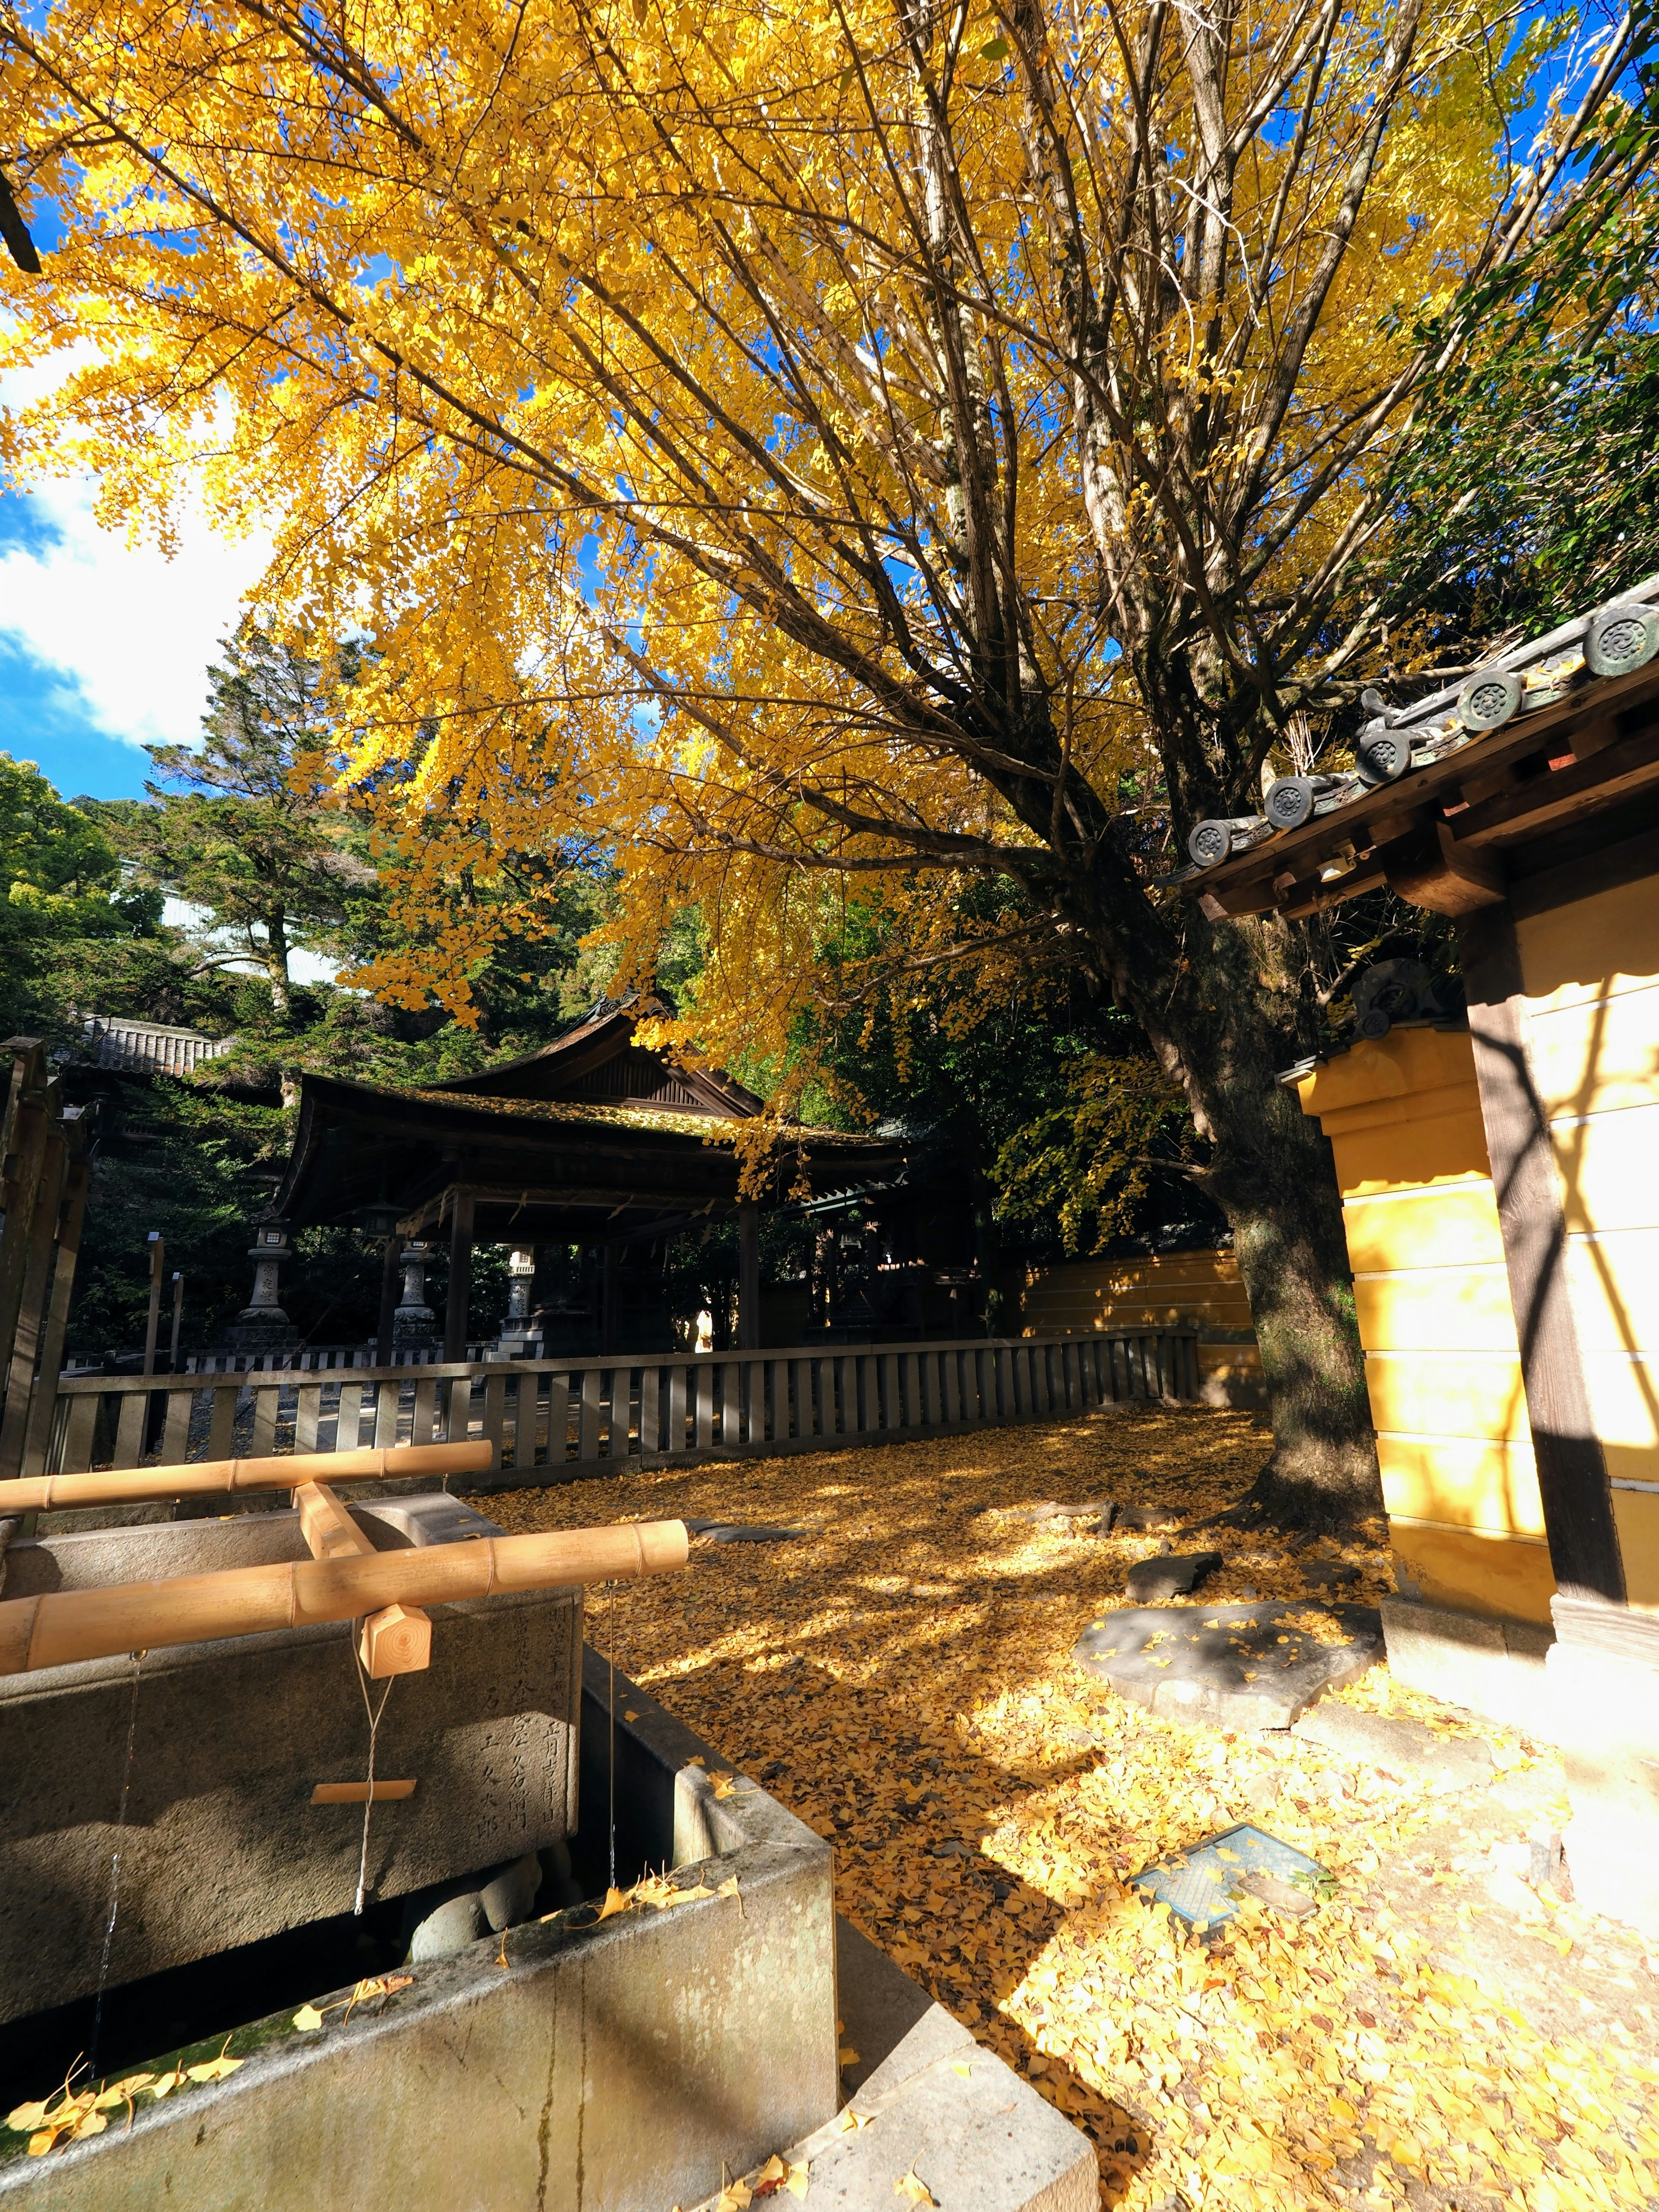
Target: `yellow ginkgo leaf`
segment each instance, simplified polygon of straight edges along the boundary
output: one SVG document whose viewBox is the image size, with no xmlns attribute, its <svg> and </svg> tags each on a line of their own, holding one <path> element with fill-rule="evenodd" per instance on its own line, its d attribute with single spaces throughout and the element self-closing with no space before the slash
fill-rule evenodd
<svg viewBox="0 0 1659 2212">
<path fill-rule="evenodd" d="M 783 2185 L 788 2192 L 799 2198 L 805 2198 L 809 2187 L 809 2169 L 805 2162 L 791 2166 Z"/>
<path fill-rule="evenodd" d="M 716 2203 L 715 2212 L 746 2212 L 752 2201 L 752 2192 L 745 2182 L 739 2179 L 730 2182 L 722 2191 Z"/>
<path fill-rule="evenodd" d="M 788 2170 L 785 2161 L 776 2154 L 773 2154 L 766 2161 L 757 2176 L 757 2184 L 775 2184 L 783 2181 Z"/>
<path fill-rule="evenodd" d="M 230 2057 L 222 2052 L 218 2057 L 191 2067 L 186 2070 L 189 2080 L 199 2082 L 206 2082 L 227 2078 L 244 2063 L 242 2060 Z"/>
<path fill-rule="evenodd" d="M 873 2116 L 859 2113 L 849 2106 L 839 2115 L 841 2132 L 859 2132 L 870 2124 Z"/>
<path fill-rule="evenodd" d="M 313 2006 L 308 2003 L 300 2008 L 293 2016 L 292 2026 L 301 2032 L 311 2032 L 320 2028 L 323 2024 L 323 2014 Z"/>
<path fill-rule="evenodd" d="M 45 2118 L 47 2107 L 46 2100 L 40 2100 L 21 2105 L 12 2110 L 8 2115 L 7 2124 L 9 2129 L 19 2131 L 27 2131 L 37 2128 Z"/>
<path fill-rule="evenodd" d="M 78 2140 L 106 2130 L 108 2122 L 103 2112 L 94 2110 L 88 2110 L 76 2119 L 70 2131 L 73 2139 Z"/>
<path fill-rule="evenodd" d="M 849 2045 L 839 2048 L 837 2053 L 838 2066 L 844 2067 L 858 2063 L 860 2055 L 856 2050 Z"/>
<path fill-rule="evenodd" d="M 176 2069 L 158 2076 L 151 2086 L 152 2094 L 158 2100 L 165 2097 L 185 2082 L 186 2076 L 183 2070 Z"/>
<path fill-rule="evenodd" d="M 717 1893 L 722 1897 L 737 1897 L 739 1893 L 738 1877 L 733 1875 L 720 1884 Z"/>
<path fill-rule="evenodd" d="M 633 1900 L 632 1892 L 627 1893 L 617 1890 L 614 1886 L 608 1888 L 598 1917 L 600 1921 L 628 1910 Z"/>
<path fill-rule="evenodd" d="M 916 2173 L 913 2164 L 912 2169 L 896 2182 L 894 2193 L 912 2205 L 921 2208 L 935 2207 L 937 2201 L 927 2186 Z"/>
<path fill-rule="evenodd" d="M 970 2078 L 972 2070 L 970 2063 L 964 2061 L 952 2062 L 952 2071 L 964 2078 Z"/>
<path fill-rule="evenodd" d="M 50 2151 L 57 2138 L 58 2130 L 54 2129 L 46 2129 L 32 2136 L 27 2146 L 27 2154 L 32 2156 L 40 2156 Z"/>
</svg>

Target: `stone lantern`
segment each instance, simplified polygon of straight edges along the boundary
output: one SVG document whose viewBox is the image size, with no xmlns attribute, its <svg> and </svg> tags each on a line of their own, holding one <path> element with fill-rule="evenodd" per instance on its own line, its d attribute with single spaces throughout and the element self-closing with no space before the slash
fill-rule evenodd
<svg viewBox="0 0 1659 2212">
<path fill-rule="evenodd" d="M 503 1346 L 526 1344 L 534 1334 L 530 1319 L 532 1294 L 535 1272 L 535 1255 L 532 1247 L 520 1246 L 511 1249 L 507 1267 L 508 1302 L 500 1338 Z"/>
<path fill-rule="evenodd" d="M 247 1255 L 256 1263 L 251 1302 L 239 1315 L 227 1333 L 228 1343 L 238 1352 L 259 1352 L 286 1349 L 297 1343 L 297 1333 L 279 1303 L 279 1272 L 282 1262 L 291 1255 L 286 1223 L 264 1219 L 255 1224 L 253 1242 Z"/>
</svg>

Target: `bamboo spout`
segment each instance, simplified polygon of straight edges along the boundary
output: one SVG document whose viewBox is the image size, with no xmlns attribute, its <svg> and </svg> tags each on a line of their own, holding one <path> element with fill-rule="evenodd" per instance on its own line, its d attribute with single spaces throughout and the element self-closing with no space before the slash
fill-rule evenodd
<svg viewBox="0 0 1659 2212">
<path fill-rule="evenodd" d="M 0 1675 L 139 1650 L 362 1617 L 391 1606 L 427 1607 L 517 1591 L 577 1585 L 675 1571 L 686 1565 L 689 1541 L 684 1522 L 671 1521 L 467 1540 L 399 1551 L 286 1563 L 0 1602 Z"/>
<path fill-rule="evenodd" d="M 488 1440 L 373 1448 L 0 1480 L 0 1514 L 144 1502 L 240 1492 L 291 1489 L 307 1484 L 489 1472 L 495 1466 L 495 1446 Z"/>
</svg>

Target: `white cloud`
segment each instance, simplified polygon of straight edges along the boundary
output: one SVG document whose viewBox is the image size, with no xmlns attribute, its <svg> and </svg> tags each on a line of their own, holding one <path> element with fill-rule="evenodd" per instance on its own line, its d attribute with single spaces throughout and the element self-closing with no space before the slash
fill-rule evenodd
<svg viewBox="0 0 1659 2212">
<path fill-rule="evenodd" d="M 242 594 L 255 584 L 269 556 L 267 539 L 231 542 L 215 535 L 198 510 L 182 516 L 179 550 L 170 561 L 151 546 L 129 546 L 122 537 L 100 528 L 94 517 L 94 487 L 85 482 L 47 484 L 30 495 L 38 520 L 57 533 L 52 543 L 9 546 L 0 556 L 0 635 L 62 676 L 64 707 L 74 705 L 101 732 L 131 743 L 193 741 L 205 702 L 205 671 L 237 619 Z"/>
</svg>

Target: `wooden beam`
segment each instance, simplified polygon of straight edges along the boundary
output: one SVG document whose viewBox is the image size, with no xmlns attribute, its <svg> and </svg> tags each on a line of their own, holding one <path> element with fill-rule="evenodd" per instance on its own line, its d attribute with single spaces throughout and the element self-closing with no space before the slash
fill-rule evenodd
<svg viewBox="0 0 1659 2212">
<path fill-rule="evenodd" d="M 84 1222 L 91 1168 L 83 1152 L 72 1157 L 67 1175 L 38 1379 L 31 1407 L 21 1471 L 27 1477 L 43 1471 L 49 1453 L 68 1319 Z"/>
<path fill-rule="evenodd" d="M 351 1558 L 283 1563 L 104 1589 L 51 1592 L 0 1603 L 0 1674 L 20 1673 L 140 1650 L 360 1618 L 389 1606 L 428 1606 L 473 1600 L 506 1592 L 563 1588 L 677 1571 L 686 1565 L 689 1537 L 683 1522 L 634 1522 L 550 1534 L 471 1540 Z"/>
<path fill-rule="evenodd" d="M 1443 820 L 1382 847 L 1377 854 L 1389 888 L 1412 904 L 1455 918 L 1501 904 L 1505 896 L 1503 863 L 1498 856 L 1460 846 Z"/>
<path fill-rule="evenodd" d="M 1547 1118 L 1534 1083 L 1526 1046 L 1521 963 L 1512 915 L 1506 905 L 1467 916 L 1459 929 L 1474 1056 L 1504 1252 L 1547 1540 L 1558 1588 L 1568 1596 L 1624 1604 L 1626 1592 L 1604 1455 L 1594 1430 L 1568 1283 L 1568 1240 Z"/>
<path fill-rule="evenodd" d="M 270 1492 L 321 1481 L 337 1482 L 489 1472 L 495 1468 L 495 1450 L 489 1439 L 376 1448 L 26 1478 L 0 1484 L 0 1514 L 146 1502 L 243 1492 Z"/>
<path fill-rule="evenodd" d="M 405 1800 L 414 1796 L 417 1783 L 413 1779 L 376 1780 L 371 1787 L 367 1782 L 319 1783 L 313 1789 L 310 1802 L 313 1806 L 336 1805 L 360 1805 L 371 1801 L 377 1803 Z"/>
</svg>

